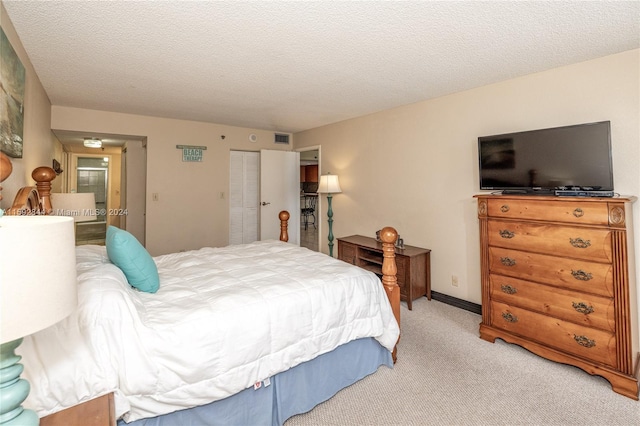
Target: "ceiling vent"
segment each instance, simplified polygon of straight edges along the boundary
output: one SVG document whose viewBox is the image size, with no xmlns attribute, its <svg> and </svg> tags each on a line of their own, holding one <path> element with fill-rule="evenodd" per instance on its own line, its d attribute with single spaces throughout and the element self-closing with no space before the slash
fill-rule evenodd
<svg viewBox="0 0 640 426">
<path fill-rule="evenodd" d="M 288 145 L 290 142 L 289 143 L 290 135 L 288 134 L 283 134 L 275 133 L 275 143 L 278 144 L 284 144 Z"/>
</svg>

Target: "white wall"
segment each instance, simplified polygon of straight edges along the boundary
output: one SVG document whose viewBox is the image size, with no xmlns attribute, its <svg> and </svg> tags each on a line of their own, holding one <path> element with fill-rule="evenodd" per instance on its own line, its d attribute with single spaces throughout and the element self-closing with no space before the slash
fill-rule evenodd
<svg viewBox="0 0 640 426">
<path fill-rule="evenodd" d="M 476 303 L 481 303 L 478 221 L 474 194 L 479 193 L 477 147 L 478 136 L 607 120 L 611 121 L 615 190 L 626 195 L 640 195 L 640 67 L 640 49 L 627 52 L 531 75 L 361 117 L 295 134 L 295 148 L 322 145 L 322 173 L 338 174 L 343 192 L 333 197 L 334 231 L 336 237 L 358 234 L 373 236 L 376 230 L 388 225 L 395 227 L 407 244 L 431 248 L 432 290 Z M 459 288 L 451 285 L 451 274 L 459 276 Z M 640 207 L 636 202 L 634 218 L 638 224 Z M 326 252 L 326 226 L 321 237 Z M 635 239 L 640 245 L 639 224 L 636 228 Z M 321 217 L 326 218 L 326 203 Z"/>
</svg>

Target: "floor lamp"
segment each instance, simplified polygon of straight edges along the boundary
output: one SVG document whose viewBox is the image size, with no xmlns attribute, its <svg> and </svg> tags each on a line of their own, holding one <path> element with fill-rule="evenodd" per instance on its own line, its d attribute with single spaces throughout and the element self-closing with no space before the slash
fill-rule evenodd
<svg viewBox="0 0 640 426">
<path fill-rule="evenodd" d="M 2 216 L 0 222 L 0 326 L 0 424 L 23 425 L 38 425 L 39 419 L 35 411 L 23 409 L 22 404 L 29 394 L 30 384 L 20 377 L 24 367 L 19 362 L 22 357 L 14 353 L 25 337 L 51 326 L 71 314 L 77 304 L 77 292 L 75 246 L 72 218 L 49 216 Z"/>
<path fill-rule="evenodd" d="M 333 258 L 333 242 L 334 238 L 332 228 L 333 219 L 332 202 L 332 194 L 338 193 L 342 193 L 339 183 L 338 175 L 332 175 L 329 173 L 326 175 L 321 175 L 317 192 L 320 194 L 327 194 L 328 208 L 327 214 L 328 216 L 328 239 L 329 255 Z"/>
</svg>

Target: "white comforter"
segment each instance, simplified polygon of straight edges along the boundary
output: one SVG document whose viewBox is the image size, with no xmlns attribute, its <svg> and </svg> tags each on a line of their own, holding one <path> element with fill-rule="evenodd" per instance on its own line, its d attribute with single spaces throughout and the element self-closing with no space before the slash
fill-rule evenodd
<svg viewBox="0 0 640 426">
<path fill-rule="evenodd" d="M 77 248 L 79 306 L 74 314 L 52 327 L 27 338 L 18 349 L 25 366 L 23 377 L 30 381 L 32 390 L 24 405 L 35 410 L 42 416 L 112 391 L 116 394 L 116 414 L 129 421 L 203 404 L 229 396 L 272 376 L 357 338 L 374 337 L 391 351 L 400 333 L 380 281 L 374 274 L 319 253 L 275 240 L 220 248 L 209 248 L 155 257 L 161 284 L 157 294 L 138 292 L 128 285 L 123 273 L 107 259 L 105 247 L 83 246 Z"/>
</svg>

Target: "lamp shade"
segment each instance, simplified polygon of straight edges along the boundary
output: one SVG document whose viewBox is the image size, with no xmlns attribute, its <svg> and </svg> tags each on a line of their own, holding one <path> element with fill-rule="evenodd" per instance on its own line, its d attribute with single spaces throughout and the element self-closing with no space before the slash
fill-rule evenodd
<svg viewBox="0 0 640 426">
<path fill-rule="evenodd" d="M 53 210 L 52 214 L 58 216 L 71 216 L 77 222 L 93 221 L 97 220 L 96 212 L 95 193 L 51 193 L 51 199 Z"/>
<path fill-rule="evenodd" d="M 320 176 L 320 180 L 317 192 L 320 193 L 328 193 L 332 194 L 336 193 L 340 193 L 342 192 L 339 184 L 339 180 L 337 175 L 328 174 Z"/>
<path fill-rule="evenodd" d="M 69 217 L 43 216 L 2 216 L 0 220 L 0 343 L 10 342 L 49 327 L 69 315 L 77 305 L 77 290 L 75 260 L 74 221 Z"/>
</svg>

